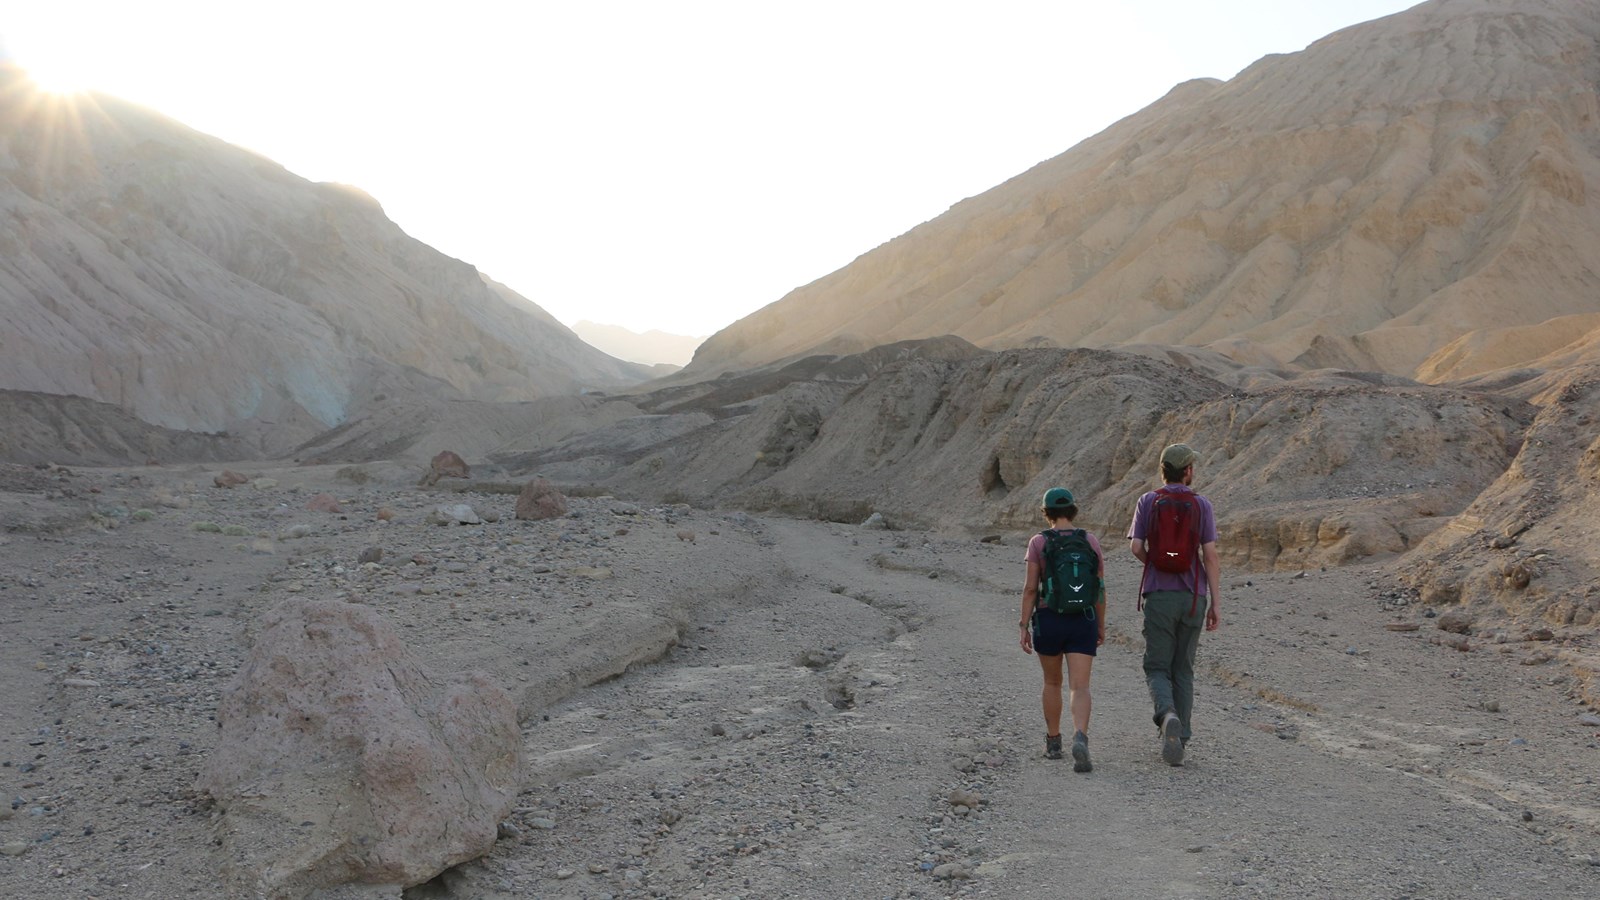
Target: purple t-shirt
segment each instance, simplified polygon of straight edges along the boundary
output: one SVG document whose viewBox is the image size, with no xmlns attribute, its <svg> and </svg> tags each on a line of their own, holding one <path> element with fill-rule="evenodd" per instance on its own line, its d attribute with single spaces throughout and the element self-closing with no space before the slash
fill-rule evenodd
<svg viewBox="0 0 1600 900">
<path fill-rule="evenodd" d="M 1043 551 L 1044 539 L 1043 534 L 1034 534 L 1031 538 L 1026 549 L 1025 560 L 1037 564 L 1042 571 L 1043 565 Z M 1097 557 L 1099 563 L 1098 572 L 1103 586 L 1104 583 L 1104 554 L 1096 536 L 1091 532 L 1085 531 L 1086 537 Z M 1041 609 L 1045 606 L 1044 602 L 1041 597 L 1037 604 Z M 1073 529 L 1048 529 L 1054 531 L 1065 531 Z"/>
<path fill-rule="evenodd" d="M 1197 586 L 1194 573 L 1171 573 L 1147 565 L 1140 590 L 1141 594 L 1157 591 L 1179 591 L 1209 595 L 1208 586 L 1204 579 L 1203 554 L 1200 565 L 1201 581 Z M 1196 497 L 1200 510 L 1200 541 L 1202 545 L 1215 542 L 1218 538 L 1213 508 L 1207 498 L 1192 491 L 1188 486 L 1180 484 L 1168 484 L 1164 486 L 1168 491 L 1189 493 Z M 1149 523 L 1156 492 L 1152 491 L 1146 493 L 1139 499 L 1128 535 L 1129 540 L 1145 540 L 1148 535 Z"/>
</svg>

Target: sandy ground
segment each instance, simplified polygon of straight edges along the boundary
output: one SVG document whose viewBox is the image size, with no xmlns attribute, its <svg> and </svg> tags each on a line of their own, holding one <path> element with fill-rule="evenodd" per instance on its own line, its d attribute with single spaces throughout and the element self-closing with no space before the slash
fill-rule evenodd
<svg viewBox="0 0 1600 900">
<path fill-rule="evenodd" d="M 1014 646 L 1023 534 L 991 544 L 935 533 L 885 531 L 597 498 L 573 499 L 571 516 L 539 524 L 514 521 L 510 494 L 443 495 L 394 484 L 336 481 L 334 468 L 239 469 L 277 483 L 221 490 L 202 468 L 53 471 L 6 469 L 0 495 L 0 793 L 0 897 L 47 898 L 218 896 L 215 809 L 192 786 L 217 730 L 211 718 L 261 611 L 291 594 L 368 603 L 399 625 L 431 668 L 490 670 L 520 699 L 526 742 L 526 789 L 489 856 L 406 893 L 411 898 L 609 897 L 1585 897 L 1600 894 L 1600 722 L 1572 701 L 1557 641 L 1510 628 L 1461 640 L 1396 593 L 1380 564 L 1299 574 L 1224 573 L 1223 630 L 1203 638 L 1195 740 L 1184 768 L 1162 765 L 1142 680 L 1132 560 L 1111 535 L 1111 637 L 1094 670 L 1093 773 L 1043 759 L 1038 666 Z M 479 526 L 433 526 L 424 517 L 436 503 L 462 501 L 499 519 Z M 346 513 L 308 512 L 305 502 L 318 490 L 333 491 Z M 356 562 L 367 547 L 385 550 L 378 564 Z"/>
</svg>

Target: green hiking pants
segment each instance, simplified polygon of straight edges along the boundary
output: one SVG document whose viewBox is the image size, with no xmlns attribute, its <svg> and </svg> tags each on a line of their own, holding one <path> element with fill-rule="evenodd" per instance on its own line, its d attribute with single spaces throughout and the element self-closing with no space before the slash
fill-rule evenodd
<svg viewBox="0 0 1600 900">
<path fill-rule="evenodd" d="M 1154 720 L 1159 728 L 1166 712 L 1175 712 L 1181 720 L 1183 741 L 1187 742 L 1191 735 L 1191 718 L 1193 707 L 1194 666 L 1200 635 L 1203 629 L 1208 598 L 1203 595 L 1197 599 L 1189 591 L 1155 591 L 1144 594 L 1143 634 L 1145 641 L 1143 667 L 1154 711 Z"/>
</svg>

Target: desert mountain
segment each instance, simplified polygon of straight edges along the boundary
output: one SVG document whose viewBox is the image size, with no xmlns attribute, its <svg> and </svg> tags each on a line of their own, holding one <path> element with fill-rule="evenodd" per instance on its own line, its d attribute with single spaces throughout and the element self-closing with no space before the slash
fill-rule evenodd
<svg viewBox="0 0 1600 900">
<path fill-rule="evenodd" d="M 115 405 L 150 423 L 173 429 L 263 435 L 262 447 L 274 453 L 347 420 L 353 413 L 388 395 L 515 402 L 640 381 L 649 370 L 599 353 L 528 300 L 404 234 L 372 198 L 348 186 L 310 183 L 275 163 L 132 105 L 99 94 L 65 99 L 39 93 L 15 70 L 0 72 L 0 310 L 7 324 L 0 341 L 0 388 L 80 397 Z"/>
<path fill-rule="evenodd" d="M 1431 0 L 1408 11 L 1336 32 L 1298 53 L 1265 57 L 1229 81 L 1194 80 L 1079 145 L 916 228 L 712 336 L 699 351 L 688 372 L 706 376 L 814 352 L 844 353 L 887 342 L 952 334 L 989 349 L 1047 344 L 1102 348 L 1147 344 L 1205 348 L 1247 366 L 1363 369 L 1440 382 L 1550 359 L 1593 359 L 1600 336 L 1600 217 L 1591 201 L 1600 185 L 1600 5 L 1559 0 Z"/>
<path fill-rule="evenodd" d="M 690 336 L 674 334 L 654 329 L 641 333 L 620 326 L 603 324 L 584 320 L 574 324 L 571 329 L 587 343 L 617 358 L 649 365 L 663 365 L 681 368 L 691 360 L 697 347 L 705 340 L 704 336 Z"/>
</svg>

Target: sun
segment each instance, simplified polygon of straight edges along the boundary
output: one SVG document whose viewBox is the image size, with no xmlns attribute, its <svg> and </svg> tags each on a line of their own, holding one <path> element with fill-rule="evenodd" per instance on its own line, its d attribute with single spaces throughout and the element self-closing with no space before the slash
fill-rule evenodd
<svg viewBox="0 0 1600 900">
<path fill-rule="evenodd" d="M 18 63 L 23 72 L 42 92 L 58 95 L 69 95 L 85 93 L 93 89 L 86 73 L 70 64 L 62 64 L 54 65 L 42 60 L 19 59 Z"/>
</svg>

